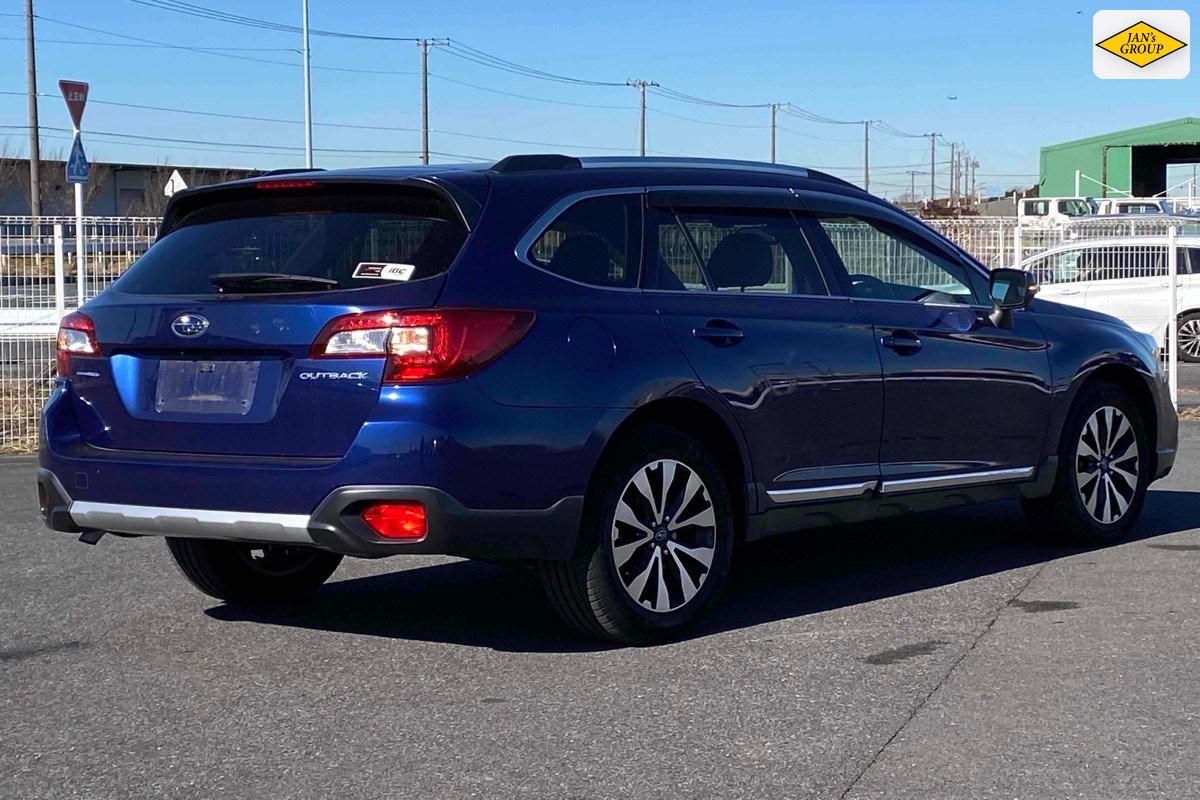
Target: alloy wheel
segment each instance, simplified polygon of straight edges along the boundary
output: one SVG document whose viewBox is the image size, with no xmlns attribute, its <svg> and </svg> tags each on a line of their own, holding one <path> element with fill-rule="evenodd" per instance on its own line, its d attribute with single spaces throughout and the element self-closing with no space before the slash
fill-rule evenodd
<svg viewBox="0 0 1200 800">
<path fill-rule="evenodd" d="M 644 609 L 659 613 L 675 612 L 694 599 L 709 576 L 716 550 L 717 518 L 709 490 L 699 475 L 681 461 L 661 458 L 640 468 L 627 483 L 617 504 L 611 529 L 611 553 L 619 582 L 632 600 Z"/>
<path fill-rule="evenodd" d="M 1113 406 L 1103 406 L 1091 414 L 1084 426 L 1076 450 L 1076 485 L 1084 507 L 1092 518 L 1105 525 L 1114 524 L 1124 516 L 1134 499 L 1138 484 L 1140 464 L 1138 440 L 1133 427 L 1124 412 Z"/>
<path fill-rule="evenodd" d="M 1194 359 L 1200 360 L 1200 317 L 1194 317 L 1182 323 L 1178 328 L 1178 346 L 1180 352 Z"/>
</svg>

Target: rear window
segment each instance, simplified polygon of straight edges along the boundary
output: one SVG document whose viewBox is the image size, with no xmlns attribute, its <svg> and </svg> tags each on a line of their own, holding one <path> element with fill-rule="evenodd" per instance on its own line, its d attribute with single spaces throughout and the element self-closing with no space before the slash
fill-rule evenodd
<svg viewBox="0 0 1200 800">
<path fill-rule="evenodd" d="M 641 237 L 641 197 L 635 194 L 597 196 L 582 200 L 571 206 L 552 222 L 533 244 L 528 256 L 533 263 L 548 271 L 581 283 L 609 287 L 633 287 L 637 285 Z"/>
<path fill-rule="evenodd" d="M 467 236 L 467 230 L 449 203 L 432 193 L 402 188 L 385 193 L 363 194 L 360 190 L 310 196 L 272 196 L 215 203 L 188 213 L 113 285 L 118 291 L 133 294 L 200 295 L 216 293 L 211 277 L 256 273 L 311 277 L 331 281 L 329 289 L 355 289 L 418 280 L 444 273 L 454 261 Z M 314 285 L 297 284 L 297 290 L 313 290 Z"/>
</svg>

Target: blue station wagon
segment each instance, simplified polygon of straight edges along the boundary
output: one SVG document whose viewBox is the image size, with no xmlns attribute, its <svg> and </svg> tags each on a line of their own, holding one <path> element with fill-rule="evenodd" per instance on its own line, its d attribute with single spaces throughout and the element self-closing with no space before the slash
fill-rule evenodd
<svg viewBox="0 0 1200 800">
<path fill-rule="evenodd" d="M 552 605 L 566 621 L 592 635 L 638 645 L 681 635 L 716 600 L 739 543 L 823 526 L 1006 498 L 1019 500 L 1035 528 L 1085 544 L 1117 542 L 1136 524 L 1149 484 L 1173 467 L 1178 427 L 1154 341 L 1110 317 L 1037 299 L 1031 275 L 1013 269 L 989 272 L 963 251 L 906 214 L 837 178 L 802 168 L 734 161 L 525 155 L 485 165 L 294 172 L 185 191 L 171 199 L 158 241 L 112 287 L 61 321 L 57 380 L 43 414 L 38 493 L 46 525 L 94 544 L 103 534 L 164 537 L 181 571 L 200 590 L 229 603 L 279 603 L 313 592 L 344 558 L 436 553 L 532 564 Z"/>
</svg>

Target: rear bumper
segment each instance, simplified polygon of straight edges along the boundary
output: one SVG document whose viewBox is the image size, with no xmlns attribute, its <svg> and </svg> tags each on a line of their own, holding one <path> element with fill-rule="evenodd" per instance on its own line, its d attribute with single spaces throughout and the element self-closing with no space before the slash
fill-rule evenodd
<svg viewBox="0 0 1200 800">
<path fill-rule="evenodd" d="M 38 474 L 39 501 L 45 524 L 53 530 L 74 533 L 95 530 L 125 534 L 308 545 L 344 555 L 374 557 L 404 554 L 442 554 L 468 557 L 564 559 L 572 555 L 583 509 L 582 496 L 565 497 L 548 508 L 531 510 L 471 510 L 440 489 L 416 486 L 346 486 L 331 491 L 311 515 L 133 505 L 73 500 L 53 473 L 42 468 Z M 392 500 L 416 500 L 426 508 L 428 533 L 424 539 L 414 542 L 389 540 L 377 535 L 364 524 L 359 514 L 369 503 Z"/>
</svg>

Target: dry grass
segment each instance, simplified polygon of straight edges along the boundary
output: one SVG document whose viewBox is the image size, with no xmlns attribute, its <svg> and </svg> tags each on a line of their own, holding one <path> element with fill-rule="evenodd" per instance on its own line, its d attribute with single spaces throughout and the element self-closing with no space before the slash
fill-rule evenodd
<svg viewBox="0 0 1200 800">
<path fill-rule="evenodd" d="M 1179 418 L 1182 420 L 1200 420 L 1200 406 L 1194 405 L 1189 406 L 1184 406 L 1179 409 Z"/>
<path fill-rule="evenodd" d="M 38 428 L 41 409 L 49 395 L 52 382 L 44 379 L 2 379 L 0 383 L 0 454 L 26 454 L 36 452 L 38 444 Z"/>
</svg>

